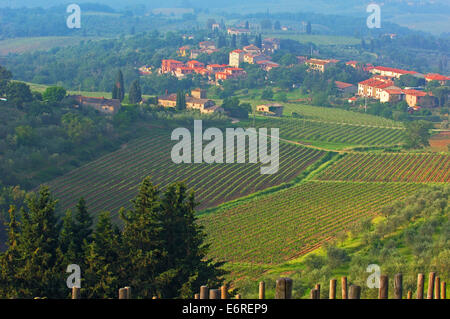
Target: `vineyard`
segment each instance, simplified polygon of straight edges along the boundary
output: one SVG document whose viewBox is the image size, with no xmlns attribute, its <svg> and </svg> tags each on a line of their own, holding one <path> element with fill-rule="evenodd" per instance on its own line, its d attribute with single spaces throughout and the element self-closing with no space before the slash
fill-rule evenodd
<svg viewBox="0 0 450 319">
<path fill-rule="evenodd" d="M 373 216 L 380 212 L 381 207 L 391 202 L 402 198 L 419 188 L 420 184 L 396 183 L 367 183 L 311 181 L 284 190 L 220 209 L 212 214 L 206 215 L 200 218 L 200 223 L 205 226 L 211 245 L 211 257 L 232 262 L 248 262 L 258 264 L 275 264 L 283 262 L 313 250 L 364 216 Z"/>
<path fill-rule="evenodd" d="M 285 105 L 284 113 L 287 115 L 291 115 L 292 111 L 307 119 L 317 120 L 323 122 L 343 124 L 352 124 L 393 128 L 403 128 L 402 124 L 386 118 L 368 114 L 349 111 L 337 108 L 329 108 L 298 104 L 289 104 L 291 103 Z"/>
<path fill-rule="evenodd" d="M 199 209 L 210 207 L 292 180 L 304 169 L 324 156 L 325 152 L 286 143 L 280 143 L 280 156 L 279 173 L 271 175 L 261 175 L 260 170 L 260 164 L 243 163 L 229 164 L 174 164 L 171 159 L 171 149 L 173 144 L 167 131 L 159 131 L 150 136 L 136 140 L 117 151 L 100 158 L 49 183 L 50 187 L 62 210 L 73 208 L 80 197 L 84 197 L 91 212 L 95 214 L 108 209 L 114 217 L 120 207 L 131 207 L 130 200 L 136 196 L 138 185 L 144 177 L 151 176 L 154 183 L 163 187 L 172 182 L 179 181 L 185 181 L 188 189 L 195 189 L 197 201 L 201 202 Z"/>
<path fill-rule="evenodd" d="M 450 156 L 441 154 L 429 153 L 431 154 L 378 154 L 363 153 L 359 154 L 348 154 L 338 161 L 331 165 L 320 174 L 316 179 L 323 180 L 362 181 L 371 182 L 380 182 L 384 181 L 399 182 L 431 182 L 446 183 L 450 182 Z"/>
<path fill-rule="evenodd" d="M 254 123 L 250 120 L 243 124 L 253 127 L 280 128 L 280 137 L 288 140 L 306 142 L 317 141 L 339 143 L 344 143 L 350 145 L 372 146 L 379 145 L 393 145 L 402 143 L 404 138 L 404 130 L 397 128 L 387 128 L 357 125 L 330 123 L 325 123 L 318 121 L 307 120 L 291 118 L 276 118 L 258 117 Z"/>
</svg>

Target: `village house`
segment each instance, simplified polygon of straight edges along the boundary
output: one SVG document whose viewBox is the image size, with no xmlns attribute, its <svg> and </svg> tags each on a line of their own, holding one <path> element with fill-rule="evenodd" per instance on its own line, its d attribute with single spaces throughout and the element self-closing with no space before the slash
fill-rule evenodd
<svg viewBox="0 0 450 319">
<path fill-rule="evenodd" d="M 138 69 L 140 75 L 148 75 L 152 74 L 152 67 L 150 66 L 143 66 Z"/>
<path fill-rule="evenodd" d="M 193 60 L 186 62 L 187 67 L 194 68 L 203 68 L 205 67 L 204 63 L 194 60 Z"/>
<path fill-rule="evenodd" d="M 264 114 L 265 115 L 276 116 L 281 117 L 283 112 L 283 105 L 275 103 L 271 103 L 273 104 L 266 104 L 258 105 L 256 108 L 257 112 L 260 112 Z"/>
<path fill-rule="evenodd" d="M 394 86 L 394 82 L 390 81 L 386 81 L 386 82 L 376 79 L 371 78 L 369 79 L 358 83 L 358 95 L 363 97 L 367 97 L 376 99 L 380 99 L 380 95 L 383 89 L 399 89 L 398 87 Z"/>
<path fill-rule="evenodd" d="M 215 43 L 216 42 L 210 41 L 201 41 L 203 42 L 199 42 L 199 45 L 200 49 L 210 49 L 214 50 L 217 49 Z"/>
<path fill-rule="evenodd" d="M 223 110 L 216 105 L 214 101 L 206 98 L 206 91 L 201 89 L 193 89 L 190 96 L 186 93 L 186 108 L 189 109 L 198 110 L 204 114 L 208 114 L 216 112 L 220 112 Z M 177 94 L 171 94 L 167 95 L 158 97 L 158 105 L 165 107 L 176 107 Z"/>
<path fill-rule="evenodd" d="M 307 63 L 309 70 L 323 72 L 321 73 L 325 72 L 326 69 L 331 66 L 338 62 L 339 62 L 339 60 L 331 59 L 326 60 L 320 59 L 310 59 L 306 61 L 305 62 L 306 65 Z"/>
<path fill-rule="evenodd" d="M 335 81 L 335 85 L 339 92 L 346 94 L 353 94 L 357 92 L 357 88 L 356 86 L 352 84 L 339 81 Z"/>
<path fill-rule="evenodd" d="M 185 45 L 187 46 L 183 46 L 178 49 L 178 55 L 182 57 L 185 57 L 189 55 L 189 52 L 191 48 L 189 45 Z"/>
<path fill-rule="evenodd" d="M 449 77 L 434 73 L 429 73 L 431 74 L 426 74 L 425 77 L 426 82 L 434 81 L 438 81 L 440 85 L 448 85 L 446 84 L 450 81 L 450 77 Z"/>
<path fill-rule="evenodd" d="M 238 49 L 231 51 L 229 55 L 229 65 L 233 67 L 239 67 L 240 65 L 244 60 L 244 51 L 239 49 Z"/>
<path fill-rule="evenodd" d="M 436 103 L 435 99 L 430 92 L 421 91 L 417 90 L 408 90 L 406 89 L 402 91 L 405 95 L 405 101 L 407 102 L 408 106 L 416 110 L 421 108 L 422 107 L 433 107 L 437 104 Z"/>
<path fill-rule="evenodd" d="M 279 67 L 280 65 L 274 62 L 268 60 L 265 60 L 261 61 L 257 61 L 256 64 L 258 64 L 262 69 L 266 71 L 270 71 L 271 69 Z"/>
<path fill-rule="evenodd" d="M 251 45 L 245 46 L 243 47 L 243 51 L 250 54 L 257 55 L 261 54 L 261 49 L 256 46 L 252 44 Z"/>
<path fill-rule="evenodd" d="M 245 35 L 250 35 L 251 33 L 249 29 L 229 28 L 227 30 L 228 35 L 235 35 L 237 36 L 247 34 Z"/>
<path fill-rule="evenodd" d="M 395 103 L 404 100 L 405 96 L 403 90 L 399 89 L 385 89 L 381 91 L 380 96 L 380 102 L 383 103 Z"/>
<path fill-rule="evenodd" d="M 379 75 L 391 77 L 398 78 L 403 75 L 409 74 L 414 75 L 412 74 L 417 74 L 417 72 L 387 67 L 379 66 L 375 67 L 374 67 L 369 71 L 373 74 L 379 74 Z"/>
<path fill-rule="evenodd" d="M 242 68 L 232 67 L 226 67 L 223 72 L 219 72 L 215 73 L 215 76 L 216 82 L 220 80 L 225 80 L 240 77 L 245 75 L 246 74 L 244 70 Z"/>
<path fill-rule="evenodd" d="M 262 41 L 262 52 L 266 54 L 272 54 L 276 51 L 280 49 L 280 40 L 276 38 L 267 38 Z"/>
<path fill-rule="evenodd" d="M 161 73 L 173 73 L 178 68 L 184 66 L 183 62 L 177 61 L 178 60 L 167 59 L 163 59 L 161 63 Z"/>
<path fill-rule="evenodd" d="M 103 97 L 99 98 L 91 97 L 87 97 L 79 95 L 69 95 L 66 99 L 71 99 L 79 103 L 74 107 L 89 107 L 94 109 L 102 113 L 107 114 L 113 115 L 117 113 L 121 109 L 121 104 L 120 100 L 116 99 L 106 99 Z"/>
<path fill-rule="evenodd" d="M 259 54 L 255 55 L 250 53 L 245 53 L 243 62 L 251 64 L 255 64 L 259 61 L 264 61 L 269 60 L 269 57 Z"/>
</svg>

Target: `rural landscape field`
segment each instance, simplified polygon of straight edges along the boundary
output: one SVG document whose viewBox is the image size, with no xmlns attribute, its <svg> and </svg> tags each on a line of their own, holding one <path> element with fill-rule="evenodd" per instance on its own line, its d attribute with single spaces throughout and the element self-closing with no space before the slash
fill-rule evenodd
<svg viewBox="0 0 450 319">
<path fill-rule="evenodd" d="M 185 1 L 102 1 L 68 5 L 62 0 L 23 1 L 22 6 L 0 2 L 0 299 L 20 299 L 196 299 L 448 299 L 450 275 L 450 37 L 444 20 L 434 26 L 432 17 L 449 17 L 450 7 L 445 1 L 389 1 L 382 6 L 366 1 L 344 0 L 341 5 L 325 0 L 312 2 L 272 1 Z M 421 17 L 409 23 L 407 17 Z"/>
</svg>

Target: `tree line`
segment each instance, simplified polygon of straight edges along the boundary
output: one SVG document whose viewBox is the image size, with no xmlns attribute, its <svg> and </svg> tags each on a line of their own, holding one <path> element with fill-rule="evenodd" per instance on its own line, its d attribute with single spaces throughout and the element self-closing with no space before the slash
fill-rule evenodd
<svg viewBox="0 0 450 319">
<path fill-rule="evenodd" d="M 66 271 L 67 266 L 71 264 L 79 265 L 81 269 L 81 294 L 88 298 L 116 298 L 118 288 L 125 286 L 132 286 L 134 295 L 138 298 L 191 298 L 201 285 L 217 286 L 222 284 L 224 272 L 221 268 L 222 264 L 209 260 L 206 256 L 209 247 L 205 242 L 206 235 L 201 227 L 196 223 L 195 210 L 196 202 L 193 192 L 188 192 L 183 183 L 174 183 L 163 190 L 152 184 L 148 176 L 143 181 L 133 202 L 133 208 L 128 210 L 122 208 L 117 214 L 121 227 L 116 224 L 117 219 L 109 212 L 102 212 L 98 217 L 95 225 L 84 200 L 80 199 L 74 212 L 68 210 L 60 221 L 55 213 L 57 202 L 52 196 L 48 187 L 43 187 L 25 200 L 25 205 L 18 211 L 14 205 L 9 208 L 10 219 L 7 225 L 7 250 L 0 255 L 0 298 L 30 298 L 38 296 L 52 298 L 65 298 L 71 295 L 65 281 L 69 275 Z"/>
</svg>

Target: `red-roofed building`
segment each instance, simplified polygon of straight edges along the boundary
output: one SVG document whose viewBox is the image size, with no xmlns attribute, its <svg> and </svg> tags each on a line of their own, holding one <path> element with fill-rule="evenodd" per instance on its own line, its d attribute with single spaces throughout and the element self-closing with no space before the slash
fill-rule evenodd
<svg viewBox="0 0 450 319">
<path fill-rule="evenodd" d="M 319 71 L 321 72 L 325 72 L 326 68 L 338 62 L 339 62 L 339 60 L 333 59 L 324 60 L 322 59 L 310 59 L 304 62 L 307 64 L 309 68 L 309 70 Z"/>
<path fill-rule="evenodd" d="M 169 59 L 165 59 L 167 60 L 162 60 L 161 67 L 161 73 L 171 73 L 175 71 L 178 67 L 181 67 L 185 65 L 181 62 L 176 60 Z"/>
<path fill-rule="evenodd" d="M 244 56 L 245 52 L 243 50 L 237 49 L 232 51 L 231 51 L 229 55 L 229 65 L 235 67 L 239 67 L 240 65 L 244 60 Z"/>
<path fill-rule="evenodd" d="M 436 104 L 436 100 L 433 96 L 431 92 L 428 92 L 411 89 L 405 89 L 403 91 L 405 95 L 405 99 L 409 106 L 416 109 L 418 107 L 434 107 Z"/>
<path fill-rule="evenodd" d="M 204 68 L 205 64 L 195 60 L 191 60 L 186 63 L 188 67 L 193 68 Z"/>
<path fill-rule="evenodd" d="M 271 69 L 279 67 L 280 65 L 274 62 L 268 60 L 265 60 L 261 61 L 257 61 L 256 64 L 260 65 L 262 69 L 266 71 L 270 71 Z"/>
<path fill-rule="evenodd" d="M 391 81 L 386 81 L 386 82 L 378 80 L 378 79 L 371 78 L 369 79 L 358 83 L 358 94 L 359 96 L 368 97 L 376 99 L 380 99 L 381 90 L 389 88 L 396 89 L 400 89 L 396 87 L 395 87 L 393 82 Z"/>
<path fill-rule="evenodd" d="M 226 65 L 212 64 L 211 65 L 207 65 L 206 69 L 207 68 L 211 73 L 221 72 L 224 72 Z"/>
<path fill-rule="evenodd" d="M 418 72 L 393 68 L 389 67 L 378 66 L 373 68 L 369 71 L 373 74 L 378 74 L 383 76 L 387 76 L 391 77 L 400 78 L 400 76 L 408 74 L 415 74 Z"/>
<path fill-rule="evenodd" d="M 425 78 L 426 82 L 434 81 L 438 81 L 441 85 L 446 85 L 449 80 L 450 82 L 450 77 L 449 77 L 442 75 L 434 73 L 430 73 L 430 74 L 425 75 Z"/>
<path fill-rule="evenodd" d="M 175 76 L 179 78 L 183 77 L 188 74 L 192 74 L 194 71 L 194 69 L 190 67 L 182 66 L 180 67 L 178 67 L 174 72 Z"/>
<path fill-rule="evenodd" d="M 380 96 L 380 102 L 383 103 L 397 102 L 403 100 L 405 96 L 403 90 L 399 89 L 385 89 L 381 91 Z"/>
</svg>

